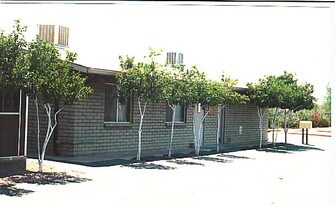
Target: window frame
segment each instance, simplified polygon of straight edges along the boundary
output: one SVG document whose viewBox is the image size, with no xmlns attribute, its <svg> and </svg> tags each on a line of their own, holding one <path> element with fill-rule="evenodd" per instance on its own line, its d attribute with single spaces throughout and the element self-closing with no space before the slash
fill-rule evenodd
<svg viewBox="0 0 335 206">
<path fill-rule="evenodd" d="M 173 112 L 171 108 L 167 102 L 166 104 L 165 119 L 165 123 L 168 124 L 172 124 L 172 118 Z M 176 121 L 175 119 L 175 124 L 186 124 L 187 122 L 187 105 L 186 105 L 179 104 L 175 106 L 182 106 L 183 108 L 183 121 Z M 171 111 L 171 121 L 168 120 L 168 111 Z"/>
<path fill-rule="evenodd" d="M 129 120 L 124 122 L 118 121 L 118 117 L 119 111 L 118 106 L 119 102 L 119 98 L 116 98 L 116 104 L 115 108 L 116 110 L 115 121 L 111 120 L 106 120 L 106 86 L 117 86 L 117 84 L 115 83 L 105 83 L 105 97 L 104 114 L 104 124 L 108 126 L 109 125 L 129 125 L 131 124 L 133 119 L 132 117 L 133 111 L 132 113 L 133 107 L 132 94 L 129 98 L 129 103 L 127 104 L 126 105 L 127 109 L 129 107 L 129 111 L 125 111 L 128 113 L 129 113 Z M 127 105 L 129 104 L 129 106 Z M 128 114 L 127 115 L 128 117 Z"/>
</svg>

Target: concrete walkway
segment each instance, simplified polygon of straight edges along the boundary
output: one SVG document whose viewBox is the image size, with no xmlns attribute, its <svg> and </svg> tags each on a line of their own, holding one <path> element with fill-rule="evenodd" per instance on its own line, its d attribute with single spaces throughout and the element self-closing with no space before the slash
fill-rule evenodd
<svg viewBox="0 0 335 206">
<path fill-rule="evenodd" d="M 287 206 L 333 206 L 335 189 L 334 180 L 334 142 L 332 138 L 320 136 L 310 136 L 309 146 L 301 145 L 301 135 L 290 134 L 288 140 L 291 144 L 287 147 L 269 148 L 261 150 L 249 150 L 189 158 L 156 161 L 147 163 L 128 164 L 121 166 L 90 167 L 49 161 L 45 163 L 66 171 L 70 171 L 92 180 L 80 183 L 70 183 L 63 185 L 38 185 L 23 183 L 15 185 L 18 188 L 33 191 L 20 197 L 11 197 L 4 195 L 0 195 L 1 206 L 8 205 L 84 205 L 144 205 L 148 206 L 175 205 L 220 205 L 239 206 L 243 205 L 268 206 L 276 205 Z M 278 137 L 279 143 L 284 137 L 280 133 Z"/>
</svg>

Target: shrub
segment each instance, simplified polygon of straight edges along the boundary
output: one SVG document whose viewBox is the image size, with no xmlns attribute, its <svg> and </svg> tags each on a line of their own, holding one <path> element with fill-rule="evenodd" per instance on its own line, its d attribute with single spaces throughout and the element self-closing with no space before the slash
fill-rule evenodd
<svg viewBox="0 0 335 206">
<path fill-rule="evenodd" d="M 323 113 L 319 111 L 317 109 L 315 110 L 302 110 L 292 113 L 288 118 L 288 124 L 289 128 L 298 128 L 299 126 L 299 121 L 312 121 L 313 127 L 329 127 L 331 126 L 331 122 L 330 117 L 327 113 Z M 284 128 L 284 122 L 285 120 L 284 111 L 282 111 L 278 114 L 278 118 L 277 120 L 279 123 L 279 127 Z M 269 115 L 268 113 L 269 118 L 268 125 L 269 128 L 273 128 L 271 126 L 274 114 L 274 109 L 269 109 Z"/>
</svg>

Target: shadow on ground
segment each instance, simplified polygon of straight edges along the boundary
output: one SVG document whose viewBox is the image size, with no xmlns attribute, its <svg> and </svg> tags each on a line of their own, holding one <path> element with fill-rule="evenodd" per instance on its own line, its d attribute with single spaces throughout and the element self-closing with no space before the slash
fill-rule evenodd
<svg viewBox="0 0 335 206">
<path fill-rule="evenodd" d="M 244 156 L 240 156 L 227 154 L 219 154 L 216 156 L 221 157 L 233 159 L 256 159 L 254 158 Z"/>
<path fill-rule="evenodd" d="M 196 156 L 198 157 L 194 157 L 191 159 L 200 160 L 209 161 L 219 163 L 230 163 L 234 161 L 220 158 L 213 157 L 203 156 Z"/>
<path fill-rule="evenodd" d="M 23 189 L 21 189 L 14 186 L 16 185 L 8 183 L 3 183 L 5 184 L 0 183 L 0 195 L 4 195 L 14 197 L 14 196 L 18 197 L 22 197 L 23 195 L 28 194 L 33 192 L 35 191 Z"/>
<path fill-rule="evenodd" d="M 153 163 L 142 162 L 140 163 L 135 163 L 127 164 L 123 164 L 122 167 L 128 167 L 136 169 L 149 169 L 166 170 L 172 170 L 177 168 L 175 167 L 167 166 L 159 164 Z"/>
<path fill-rule="evenodd" d="M 0 179 L 1 180 L 0 185 L 0 195 L 15 196 L 21 197 L 25 194 L 28 194 L 34 192 L 34 191 L 22 189 L 15 187 L 16 184 L 22 183 L 42 185 L 64 185 L 70 183 L 79 183 L 84 182 L 92 180 L 91 179 L 76 177 L 77 176 L 72 176 L 62 172 L 46 173 L 31 172 L 27 172 L 27 173 L 19 175 L 15 175 L 8 177 Z"/>
<path fill-rule="evenodd" d="M 324 149 L 316 148 L 318 147 L 309 146 L 305 146 L 290 144 L 285 145 L 281 145 L 276 147 L 269 148 L 257 149 L 257 151 L 266 152 L 276 153 L 287 154 L 291 154 L 294 152 L 300 152 L 313 150 L 316 151 L 325 151 Z"/>
<path fill-rule="evenodd" d="M 190 165 L 194 166 L 192 165 L 200 166 L 204 166 L 204 164 L 196 162 L 184 160 L 172 159 L 174 160 L 168 160 L 167 162 L 176 164 L 181 165 Z"/>
</svg>

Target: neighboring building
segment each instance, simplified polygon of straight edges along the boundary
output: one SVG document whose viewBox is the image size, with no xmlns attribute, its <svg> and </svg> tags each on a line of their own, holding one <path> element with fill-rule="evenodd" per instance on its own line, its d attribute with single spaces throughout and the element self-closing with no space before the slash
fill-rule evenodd
<svg viewBox="0 0 335 206">
<path fill-rule="evenodd" d="M 116 71 L 91 68 L 76 64 L 74 64 L 74 69 L 80 72 L 87 77 L 87 84 L 93 88 L 94 92 L 87 98 L 73 105 L 68 105 L 59 115 L 59 123 L 57 128 L 48 148 L 48 154 L 51 155 L 76 157 L 81 156 L 108 155 L 112 158 L 124 158 L 135 157 L 137 153 L 138 141 L 138 130 L 140 117 L 137 103 L 130 98 L 126 104 L 121 104 L 118 100 L 116 94 Z M 259 121 L 256 106 L 248 104 L 244 105 L 229 106 L 223 112 L 223 119 L 221 127 L 221 137 L 220 141 L 223 146 L 233 147 L 254 146 L 259 145 Z M 142 156 L 153 155 L 163 155 L 168 153 L 171 127 L 171 110 L 164 101 L 160 103 L 148 105 L 144 119 L 142 138 Z M 192 106 L 184 107 L 179 105 L 176 117 L 177 120 L 174 133 L 173 153 L 188 153 L 193 151 L 193 125 L 192 127 L 194 109 Z M 203 147 L 216 149 L 216 140 L 217 118 L 216 112 L 212 112 L 206 119 L 203 137 Z M 36 154 L 36 118 L 34 107 L 30 107 L 29 135 L 28 142 L 29 146 L 28 151 L 31 156 Z M 265 128 L 263 133 L 267 134 L 267 129 Z M 243 92 L 245 88 L 238 91 Z"/>
</svg>

